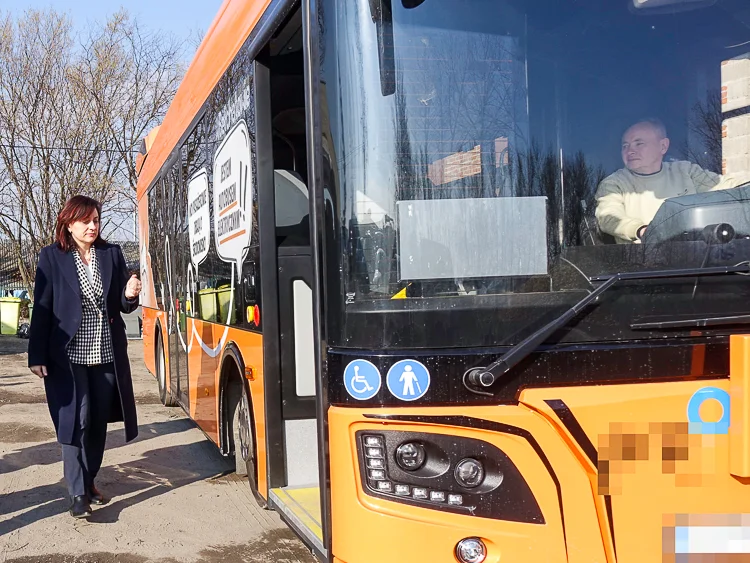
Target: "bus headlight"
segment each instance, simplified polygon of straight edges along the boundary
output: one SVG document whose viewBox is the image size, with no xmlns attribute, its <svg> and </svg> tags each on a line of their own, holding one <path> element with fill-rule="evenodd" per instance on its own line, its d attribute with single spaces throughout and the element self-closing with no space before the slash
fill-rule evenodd
<svg viewBox="0 0 750 563">
<path fill-rule="evenodd" d="M 473 488 L 477 487 L 483 482 L 485 475 L 485 471 L 482 463 L 475 459 L 471 458 L 465 458 L 456 465 L 455 472 L 455 478 L 460 485 L 466 488 Z"/>
<path fill-rule="evenodd" d="M 426 454 L 424 446 L 417 442 L 406 442 L 398 447 L 395 453 L 395 458 L 398 465 L 405 471 L 415 471 L 421 468 L 424 464 L 426 460 Z"/>
<path fill-rule="evenodd" d="M 481 563 L 485 561 L 487 553 L 486 547 L 480 539 L 476 538 L 466 538 L 459 542 L 456 547 L 456 556 L 461 563 Z"/>
<path fill-rule="evenodd" d="M 525 478 L 505 452 L 492 444 L 475 438 L 445 434 L 386 429 L 381 427 L 373 430 L 357 430 L 355 436 L 362 489 L 367 495 L 427 509 L 492 519 L 526 523 L 545 524 L 544 516 Z"/>
</svg>

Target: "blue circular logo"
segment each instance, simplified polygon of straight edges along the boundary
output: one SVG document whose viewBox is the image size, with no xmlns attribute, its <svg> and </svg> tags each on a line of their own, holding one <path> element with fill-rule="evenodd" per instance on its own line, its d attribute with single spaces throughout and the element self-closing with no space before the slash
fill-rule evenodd
<svg viewBox="0 0 750 563">
<path fill-rule="evenodd" d="M 689 401 L 687 409 L 687 415 L 689 426 L 689 433 L 694 434 L 704 434 L 709 435 L 728 434 L 730 422 L 730 395 L 725 391 L 715 387 L 707 387 L 696 391 Z M 700 412 L 700 408 L 704 402 L 711 399 L 717 400 L 721 405 L 723 410 L 722 415 L 720 420 L 716 422 L 704 422 L 701 417 Z"/>
<path fill-rule="evenodd" d="M 351 397 L 358 400 L 367 400 L 372 398 L 379 392 L 381 385 L 381 374 L 375 365 L 366 360 L 357 359 L 349 363 L 344 371 L 344 383 L 346 390 Z"/>
<path fill-rule="evenodd" d="M 426 367 L 420 362 L 413 360 L 403 360 L 394 364 L 389 370 L 387 376 L 387 386 L 392 395 L 401 400 L 406 401 L 414 401 L 424 396 L 429 388 L 430 382 L 430 374 Z"/>
</svg>

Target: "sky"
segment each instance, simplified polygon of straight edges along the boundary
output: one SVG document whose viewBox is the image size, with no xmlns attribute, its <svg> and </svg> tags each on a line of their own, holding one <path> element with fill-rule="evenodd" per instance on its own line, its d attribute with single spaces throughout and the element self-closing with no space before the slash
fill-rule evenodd
<svg viewBox="0 0 750 563">
<path fill-rule="evenodd" d="M 0 0 L 0 11 L 10 11 L 14 16 L 19 15 L 29 8 L 42 9 L 51 7 L 58 11 L 68 13 L 77 29 L 85 29 L 88 23 L 104 22 L 109 15 L 123 7 L 143 25 L 150 30 L 171 33 L 181 39 L 191 40 L 196 37 L 202 37 L 207 30 L 223 4 L 223 0 L 129 0 L 125 3 L 117 0 Z M 191 46 L 188 50 L 190 58 L 194 50 Z"/>
</svg>

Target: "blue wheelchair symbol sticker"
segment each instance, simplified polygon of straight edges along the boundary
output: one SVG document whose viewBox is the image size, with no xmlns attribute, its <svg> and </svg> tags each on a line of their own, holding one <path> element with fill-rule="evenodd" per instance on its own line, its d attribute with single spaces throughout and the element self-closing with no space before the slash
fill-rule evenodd
<svg viewBox="0 0 750 563">
<path fill-rule="evenodd" d="M 687 408 L 687 416 L 689 425 L 688 429 L 690 434 L 702 434 L 707 435 L 728 434 L 730 421 L 730 397 L 728 393 L 721 389 L 713 387 L 707 387 L 701 389 L 694 393 L 689 402 Z M 700 408 L 704 402 L 711 399 L 716 400 L 721 404 L 723 410 L 722 415 L 720 420 L 716 422 L 704 422 L 701 417 L 700 412 Z"/>
<path fill-rule="evenodd" d="M 346 390 L 351 397 L 358 400 L 367 400 L 372 398 L 379 392 L 381 385 L 381 375 L 377 367 L 369 361 L 358 359 L 349 363 L 344 371 L 344 383 Z"/>
<path fill-rule="evenodd" d="M 412 360 L 403 360 L 394 364 L 389 370 L 386 379 L 388 388 L 392 395 L 397 398 L 404 401 L 414 401 L 424 396 L 429 388 L 430 382 L 430 375 L 428 370 L 422 363 Z"/>
</svg>

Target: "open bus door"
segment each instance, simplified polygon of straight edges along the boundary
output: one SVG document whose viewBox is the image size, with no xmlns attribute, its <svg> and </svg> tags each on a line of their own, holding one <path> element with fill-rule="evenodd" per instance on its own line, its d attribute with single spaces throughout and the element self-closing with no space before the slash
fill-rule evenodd
<svg viewBox="0 0 750 563">
<path fill-rule="evenodd" d="M 310 240 L 308 189 L 304 181 L 305 170 L 300 170 L 301 158 L 285 159 L 284 148 L 294 143 L 272 125 L 272 117 L 301 100 L 281 101 L 271 94 L 275 81 L 302 80 L 302 67 L 297 75 L 276 74 L 260 63 L 255 63 L 255 86 L 257 125 L 258 191 L 260 256 L 260 284 L 263 305 L 257 314 L 263 315 L 264 353 L 264 378 L 266 382 L 266 409 L 268 481 L 268 502 L 322 560 L 326 560 L 320 497 L 318 420 L 316 416 L 316 373 L 313 316 L 313 269 Z M 298 105 L 295 111 L 304 112 Z M 243 272 L 245 277 L 254 273 Z"/>
</svg>

